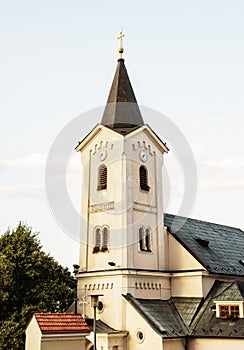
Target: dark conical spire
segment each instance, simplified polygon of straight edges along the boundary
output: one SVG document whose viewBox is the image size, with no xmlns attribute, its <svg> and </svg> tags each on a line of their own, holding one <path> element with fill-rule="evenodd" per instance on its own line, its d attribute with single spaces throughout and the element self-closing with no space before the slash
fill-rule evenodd
<svg viewBox="0 0 244 350">
<path fill-rule="evenodd" d="M 101 124 L 110 128 L 122 134 L 126 134 L 138 127 L 144 125 L 143 119 L 137 103 L 135 95 L 133 91 L 124 62 L 124 59 L 119 58 L 118 63 L 113 81 L 108 98 L 106 106 L 104 112 Z"/>
</svg>

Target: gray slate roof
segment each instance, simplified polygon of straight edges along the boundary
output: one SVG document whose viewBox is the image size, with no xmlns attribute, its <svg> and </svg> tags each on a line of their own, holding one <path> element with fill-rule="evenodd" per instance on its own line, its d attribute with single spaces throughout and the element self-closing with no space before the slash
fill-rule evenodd
<svg viewBox="0 0 244 350">
<path fill-rule="evenodd" d="M 132 131 L 144 124 L 140 110 L 131 84 L 129 78 L 124 62 L 124 59 L 119 59 L 114 78 L 112 84 L 107 102 L 102 119 L 101 124 L 110 128 L 122 134 L 127 134 Z"/>
<path fill-rule="evenodd" d="M 190 335 L 194 337 L 209 337 L 240 338 L 244 338 L 244 318 L 232 319 L 228 319 L 216 318 L 215 306 L 214 301 L 243 301 L 243 283 L 237 282 L 230 283 L 226 282 L 216 281 L 209 294 L 204 302 L 195 319 L 191 326 Z"/>
<path fill-rule="evenodd" d="M 231 227 L 183 217 L 165 214 L 164 221 L 165 226 L 167 226 L 169 231 L 177 241 L 185 247 L 210 273 L 227 275 L 244 276 L 244 232 L 237 228 Z"/>
<path fill-rule="evenodd" d="M 107 334 L 111 334 L 124 333 L 127 331 L 122 331 L 116 330 L 105 323 L 101 320 L 97 320 L 96 323 L 96 329 L 97 333 Z M 92 331 L 93 329 L 93 319 L 89 318 L 86 318 L 86 322 L 88 326 L 89 326 Z"/>
<path fill-rule="evenodd" d="M 171 299 L 180 315 L 187 327 L 189 327 L 197 311 L 202 300 L 202 298 L 180 297 L 173 297 Z"/>
<path fill-rule="evenodd" d="M 127 301 L 132 304 L 137 311 L 148 323 L 154 330 L 164 338 L 179 338 L 187 336 L 194 337 L 244 338 L 244 318 L 231 319 L 216 318 L 215 301 L 243 301 L 244 291 L 244 282 L 228 282 L 216 281 L 205 300 L 198 298 L 171 298 L 170 300 L 150 299 L 139 299 L 135 298 L 130 294 L 124 296 Z"/>
<path fill-rule="evenodd" d="M 135 308 L 142 316 L 151 326 L 155 331 L 165 338 L 174 338 L 183 337 L 187 335 L 188 331 L 187 327 L 182 320 L 175 306 L 171 300 L 147 299 L 136 299 L 130 294 L 123 296 L 128 302 L 132 304 Z"/>
</svg>

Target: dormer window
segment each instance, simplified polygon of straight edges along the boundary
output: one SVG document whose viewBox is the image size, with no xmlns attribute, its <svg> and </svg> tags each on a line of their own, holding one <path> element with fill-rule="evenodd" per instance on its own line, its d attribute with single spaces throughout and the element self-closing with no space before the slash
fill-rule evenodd
<svg viewBox="0 0 244 350">
<path fill-rule="evenodd" d="M 214 301 L 214 302 L 216 305 L 216 316 L 217 318 L 230 319 L 244 318 L 243 311 L 243 301 Z"/>
<path fill-rule="evenodd" d="M 220 310 L 219 309 L 220 317 L 222 318 L 239 318 L 240 316 L 240 314 L 239 305 L 221 305 L 219 306 Z"/>
</svg>

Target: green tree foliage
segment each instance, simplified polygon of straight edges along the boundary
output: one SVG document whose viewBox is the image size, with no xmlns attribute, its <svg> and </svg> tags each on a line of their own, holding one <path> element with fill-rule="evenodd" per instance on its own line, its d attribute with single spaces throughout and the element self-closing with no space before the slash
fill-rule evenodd
<svg viewBox="0 0 244 350">
<path fill-rule="evenodd" d="M 65 311 L 72 302 L 76 294 L 76 281 L 71 275 L 68 269 L 61 266 L 49 255 L 43 252 L 36 233 L 32 233 L 31 228 L 21 222 L 16 229 L 12 231 L 8 230 L 4 235 L 0 237 L 0 350 L 24 350 L 24 331 L 31 317 L 34 312 L 60 312 Z"/>
</svg>

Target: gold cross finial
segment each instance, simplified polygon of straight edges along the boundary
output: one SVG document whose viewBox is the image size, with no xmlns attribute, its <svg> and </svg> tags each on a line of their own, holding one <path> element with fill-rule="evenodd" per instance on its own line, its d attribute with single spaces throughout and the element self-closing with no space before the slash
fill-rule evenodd
<svg viewBox="0 0 244 350">
<path fill-rule="evenodd" d="M 120 55 L 120 59 L 122 59 L 123 51 L 124 53 L 123 44 L 123 37 L 125 36 L 122 31 L 122 29 L 121 29 L 119 37 L 116 38 L 119 40 L 120 40 L 120 46 L 118 50 L 118 51 Z"/>
</svg>

